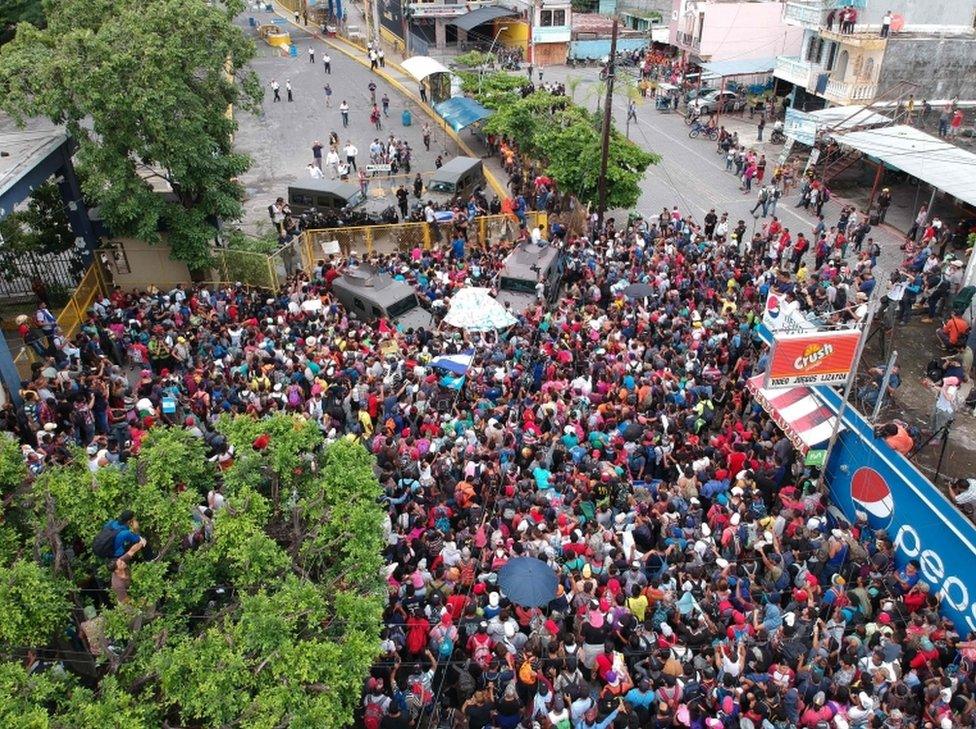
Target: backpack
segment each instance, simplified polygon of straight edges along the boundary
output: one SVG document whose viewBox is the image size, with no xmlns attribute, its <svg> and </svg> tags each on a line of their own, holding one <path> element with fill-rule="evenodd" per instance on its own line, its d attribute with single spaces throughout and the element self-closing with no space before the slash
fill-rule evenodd
<svg viewBox="0 0 976 729">
<path fill-rule="evenodd" d="M 92 544 L 92 551 L 95 556 L 108 559 L 114 557 L 116 536 L 121 530 L 113 520 L 106 523 L 95 537 Z"/>
<path fill-rule="evenodd" d="M 368 702 L 365 707 L 363 722 L 366 729 L 379 729 L 385 713 L 382 706 L 379 702 Z"/>
<path fill-rule="evenodd" d="M 457 689 L 459 696 L 466 700 L 472 696 L 477 688 L 477 684 L 470 670 L 470 661 L 466 661 L 458 668 L 457 685 Z"/>
</svg>

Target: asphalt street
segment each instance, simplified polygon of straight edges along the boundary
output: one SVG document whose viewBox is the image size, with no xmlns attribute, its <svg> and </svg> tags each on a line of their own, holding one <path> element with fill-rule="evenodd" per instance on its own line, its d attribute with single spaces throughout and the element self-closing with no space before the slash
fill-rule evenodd
<svg viewBox="0 0 976 729">
<path fill-rule="evenodd" d="M 422 127 L 428 116 L 413 101 L 406 99 L 392 86 L 357 61 L 332 48 L 327 49 L 331 58 L 332 75 L 325 73 L 322 58 L 327 47 L 324 42 L 290 24 L 285 25 L 298 49 L 297 58 L 292 58 L 263 42 L 248 25 L 247 18 L 253 16 L 258 23 L 270 22 L 274 15 L 263 11 L 243 14 L 238 21 L 257 41 L 257 56 L 251 64 L 266 90 L 260 115 L 238 112 L 239 129 L 235 139 L 236 147 L 252 156 L 252 167 L 240 178 L 246 189 L 244 228 L 254 233 L 268 220 L 267 207 L 277 196 L 284 196 L 288 185 L 308 178 L 306 167 L 312 160 L 312 143 L 317 140 L 327 143 L 330 132 L 337 131 L 342 146 L 350 139 L 359 151 L 358 164 L 368 161 L 370 143 L 377 137 L 384 141 L 391 132 L 411 145 L 412 173 L 433 171 L 435 157 L 440 154 L 445 162 L 458 153 L 455 143 L 434 125 L 430 153 L 425 151 L 422 141 Z M 368 85 L 375 81 L 377 102 L 385 93 L 390 97 L 389 117 L 382 120 L 383 131 L 376 130 L 368 119 L 372 107 Z M 338 108 L 343 99 L 350 105 L 350 126 L 344 129 Z M 282 102 L 274 102 L 270 84 L 273 78 L 279 83 Z M 400 116 L 405 108 L 412 114 L 412 126 L 404 127 Z M 285 91 L 286 80 L 292 83 L 294 101 L 289 103 Z M 325 84 L 332 88 L 331 108 L 326 107 Z M 308 49 L 315 48 L 315 64 L 309 62 Z"/>
</svg>

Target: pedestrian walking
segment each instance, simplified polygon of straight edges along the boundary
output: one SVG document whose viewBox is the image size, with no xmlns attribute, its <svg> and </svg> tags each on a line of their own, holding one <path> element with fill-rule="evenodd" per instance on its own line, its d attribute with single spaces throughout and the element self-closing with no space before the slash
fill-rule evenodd
<svg viewBox="0 0 976 729">
<path fill-rule="evenodd" d="M 378 60 L 380 68 L 385 68 L 385 52 L 380 48 L 377 53 Z"/>
<path fill-rule="evenodd" d="M 349 139 L 347 142 L 344 151 L 347 165 L 353 170 L 358 171 L 356 159 L 358 155 L 358 150 Z"/>
<path fill-rule="evenodd" d="M 376 104 L 376 91 L 377 87 L 375 83 L 371 81 L 368 85 L 368 91 L 369 89 L 371 103 L 374 105 Z"/>
<path fill-rule="evenodd" d="M 627 121 L 628 122 L 632 121 L 636 123 L 637 121 L 637 116 L 636 103 L 632 100 L 628 104 Z"/>
<path fill-rule="evenodd" d="M 765 116 L 764 115 L 760 117 L 757 128 L 757 141 L 762 142 L 763 140 L 763 134 L 766 124 Z"/>
<path fill-rule="evenodd" d="M 370 67 L 372 71 L 377 70 L 378 66 L 378 57 L 377 52 L 371 49 L 368 53 L 368 57 L 370 62 Z"/>
<path fill-rule="evenodd" d="M 430 152 L 431 134 L 431 129 L 428 122 L 427 124 L 426 121 L 422 130 L 422 138 L 426 151 Z"/>
<path fill-rule="evenodd" d="M 315 140 L 312 145 L 313 159 L 313 164 L 320 170 L 322 170 L 322 155 L 323 145 L 320 140 Z"/>
<path fill-rule="evenodd" d="M 425 85 L 421 82 L 419 86 L 419 93 L 422 103 L 427 103 L 428 101 Z"/>
<path fill-rule="evenodd" d="M 339 110 L 341 115 L 343 127 L 349 127 L 349 105 L 344 99 L 339 106 Z"/>
<path fill-rule="evenodd" d="M 389 116 L 388 112 L 390 101 L 388 96 L 385 92 L 382 97 L 381 101 L 383 116 L 387 117 Z"/>
<path fill-rule="evenodd" d="M 371 122 L 377 130 L 382 130 L 382 116 L 379 109 L 374 102 L 372 109 L 370 113 L 370 120 Z"/>
<path fill-rule="evenodd" d="M 878 223 L 884 223 L 886 215 L 892 201 L 892 197 L 889 188 L 884 188 L 878 198 Z"/>
<path fill-rule="evenodd" d="M 312 64 L 316 63 L 315 62 L 315 48 L 310 46 L 308 49 L 308 53 L 309 61 Z"/>
<path fill-rule="evenodd" d="M 273 78 L 270 83 L 270 87 L 273 92 L 273 102 L 281 102 L 280 91 L 280 87 L 278 82 Z"/>
<path fill-rule="evenodd" d="M 289 79 L 286 79 L 286 83 L 285 85 L 287 97 L 287 102 L 293 102 L 293 90 Z"/>
<path fill-rule="evenodd" d="M 327 83 L 324 87 L 324 91 L 326 100 L 325 104 L 327 108 L 331 108 L 331 102 L 332 90 L 330 84 Z"/>
<path fill-rule="evenodd" d="M 765 187 L 761 187 L 758 192 L 757 197 L 757 201 L 751 211 L 754 218 L 759 217 L 756 213 L 759 208 L 762 207 L 762 216 L 764 219 L 767 215 L 768 207 L 768 191 Z"/>
<path fill-rule="evenodd" d="M 326 52 L 323 57 L 323 61 L 324 71 L 326 74 L 331 75 L 331 56 Z"/>
<path fill-rule="evenodd" d="M 415 198 L 420 199 L 422 195 L 423 191 L 423 183 L 422 178 L 420 173 L 418 172 L 414 180 L 413 185 L 413 192 Z"/>
</svg>

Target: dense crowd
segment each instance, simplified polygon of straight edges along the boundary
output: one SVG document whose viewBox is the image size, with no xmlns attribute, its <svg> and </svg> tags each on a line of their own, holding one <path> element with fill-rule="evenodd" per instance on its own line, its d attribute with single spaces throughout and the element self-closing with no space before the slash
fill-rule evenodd
<svg viewBox="0 0 976 729">
<path fill-rule="evenodd" d="M 788 231 L 773 214 L 755 233 L 712 210 L 699 224 L 676 208 L 572 234 L 560 221 L 516 237 L 561 247 L 566 259 L 564 286 L 555 304 L 531 303 L 504 333 L 471 333 L 445 326 L 404 330 L 391 321 L 364 322 L 351 316 L 330 292 L 334 279 L 364 260 L 325 260 L 271 295 L 239 285 L 111 294 L 95 303 L 75 337 L 63 337 L 45 306 L 21 326 L 39 356 L 24 394 L 24 417 L 7 407 L 3 426 L 17 435 L 33 472 L 72 457 L 71 443 L 85 449 L 91 469 L 124 467 L 149 427 L 179 425 L 205 440 L 218 467 L 230 463 L 234 454 L 210 426 L 220 414 L 298 413 L 317 421 L 328 438 L 357 437 L 374 453 L 388 511 L 385 533 L 389 596 L 380 657 L 364 690 L 362 722 L 373 727 L 691 727 L 973 727 L 974 664 L 914 563 L 895 565 L 891 542 L 860 514 L 851 525 L 828 515 L 820 475 L 753 400 L 745 382 L 764 368 L 767 355 L 757 332 L 767 293 L 775 291 L 820 322 L 857 321 L 873 288 L 874 249 L 865 244 L 853 265 L 844 262 L 847 222 L 809 233 Z M 466 284 L 493 285 L 510 241 L 483 251 L 465 243 L 464 215 L 445 225 L 452 244 L 375 256 L 368 263 L 414 285 L 435 312 Z M 497 573 L 510 558 L 536 556 L 557 572 L 557 593 L 547 606 L 513 605 L 499 589 Z M 475 357 L 460 389 L 446 388 L 431 359 L 472 349 Z M 545 183 L 523 171 L 517 189 L 549 192 Z M 638 299 L 625 293 L 634 283 L 647 286 Z"/>
</svg>

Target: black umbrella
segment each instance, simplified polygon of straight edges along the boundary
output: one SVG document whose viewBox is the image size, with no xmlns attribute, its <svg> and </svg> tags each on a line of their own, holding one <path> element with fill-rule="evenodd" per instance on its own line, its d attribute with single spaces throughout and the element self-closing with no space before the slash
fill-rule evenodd
<svg viewBox="0 0 976 729">
<path fill-rule="evenodd" d="M 517 557 L 508 561 L 498 572 L 498 580 L 502 591 L 511 602 L 526 607 L 540 607 L 546 605 L 556 597 L 557 576 L 546 563 L 536 558 L 528 557 Z"/>
<path fill-rule="evenodd" d="M 651 296 L 656 292 L 650 285 L 643 283 L 634 283 L 627 286 L 623 291 L 626 296 L 632 299 L 646 298 Z"/>
</svg>

